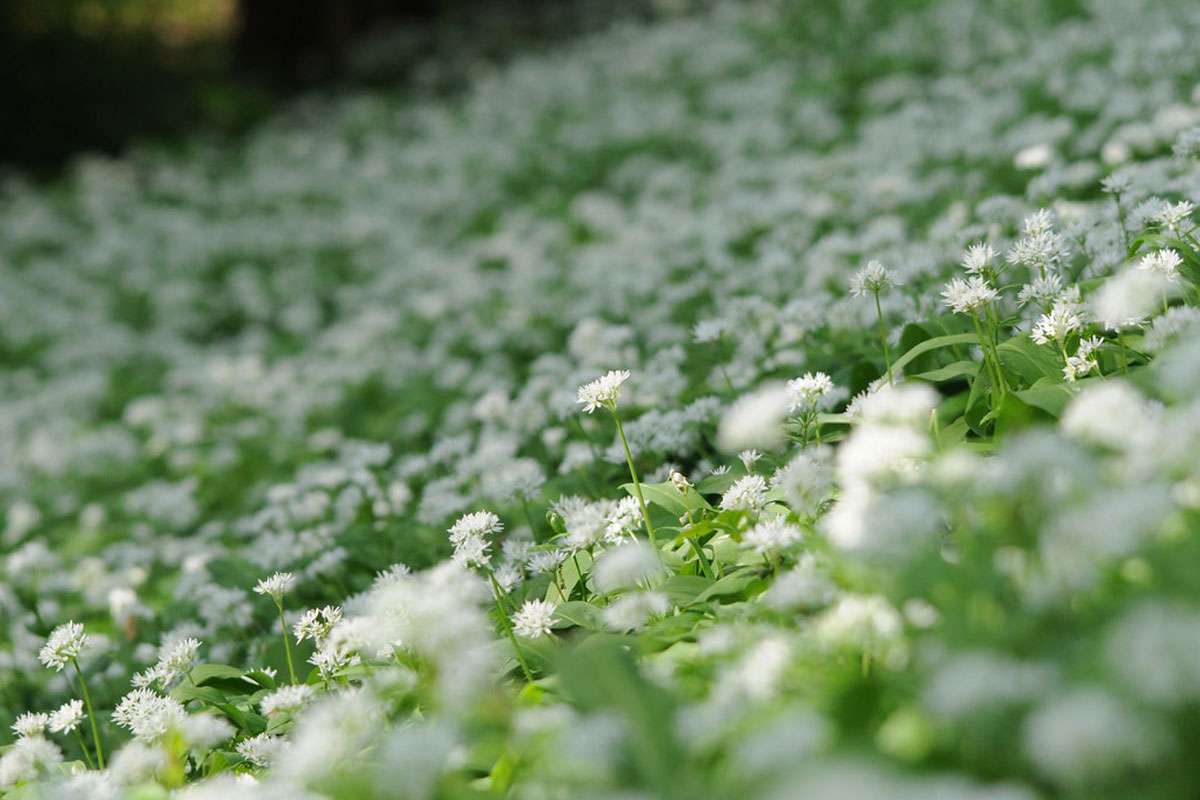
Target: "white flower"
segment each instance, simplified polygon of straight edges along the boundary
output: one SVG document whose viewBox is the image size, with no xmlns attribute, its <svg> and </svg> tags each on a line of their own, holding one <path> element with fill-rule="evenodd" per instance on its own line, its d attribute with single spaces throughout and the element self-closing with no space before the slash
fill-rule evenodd
<svg viewBox="0 0 1200 800">
<path fill-rule="evenodd" d="M 1104 178 L 1101 182 L 1102 190 L 1107 193 L 1114 194 L 1120 194 L 1128 192 L 1132 187 L 1132 183 L 1128 175 L 1123 173 L 1115 173 Z"/>
<path fill-rule="evenodd" d="M 617 544 L 634 536 L 634 532 L 641 526 L 642 522 L 638 500 L 634 497 L 628 496 L 617 501 L 610 506 L 605 514 L 606 524 L 604 535 L 604 540 L 611 544 Z"/>
<path fill-rule="evenodd" d="M 753 511 L 761 510 L 767 503 L 766 495 L 768 490 L 767 481 L 760 475 L 747 475 L 737 480 L 723 495 L 720 504 L 721 510 L 731 510 L 735 509 Z"/>
<path fill-rule="evenodd" d="M 1163 249 L 1146 254 L 1138 262 L 1137 269 L 1158 273 L 1169 281 L 1174 282 L 1178 280 L 1180 276 L 1179 267 L 1183 261 L 1176 251 L 1171 249 Z"/>
<path fill-rule="evenodd" d="M 1156 222 L 1172 231 L 1175 235 L 1179 235 L 1181 223 L 1190 217 L 1195 209 L 1194 204 L 1186 200 L 1178 203 L 1165 205 L 1153 218 Z"/>
<path fill-rule="evenodd" d="M 731 688 L 750 699 L 756 701 L 766 701 L 776 694 L 792 655 L 792 649 L 787 640 L 780 636 L 771 636 L 756 643 L 737 664 L 730 674 Z"/>
<path fill-rule="evenodd" d="M 455 545 L 453 557 L 456 562 L 467 567 L 473 566 L 484 567 L 490 563 L 490 553 L 491 543 L 483 538 L 473 536 L 466 538 Z"/>
<path fill-rule="evenodd" d="M 37 780 L 41 773 L 62 762 L 63 754 L 56 744 L 40 736 L 21 738 L 0 758 L 0 789 L 7 789 L 19 783 L 27 783 Z"/>
<path fill-rule="evenodd" d="M 309 663 L 316 667 L 324 679 L 329 680 L 342 671 L 361 662 L 361 658 L 348 643 L 331 640 L 326 641 L 309 659 Z M 364 617 L 364 621 L 370 621 Z"/>
<path fill-rule="evenodd" d="M 550 634 L 554 620 L 554 615 L 557 607 L 555 603 L 542 600 L 527 600 L 518 611 L 513 614 L 512 621 L 514 633 L 522 637 L 535 638 Z"/>
<path fill-rule="evenodd" d="M 447 530 L 451 543 L 456 545 L 469 537 L 484 537 L 502 532 L 504 527 L 499 517 L 491 511 L 484 510 L 469 513 L 462 516 Z"/>
<path fill-rule="evenodd" d="M 28 712 L 19 715 L 11 727 L 18 737 L 23 738 L 42 737 L 50 719 L 48 714 L 37 712 Z"/>
<path fill-rule="evenodd" d="M 195 713 L 186 715 L 180 726 L 180 732 L 185 742 L 191 747 L 199 749 L 210 749 L 220 743 L 232 738 L 236 733 L 236 729 L 227 721 L 223 718 L 210 713 Z"/>
<path fill-rule="evenodd" d="M 911 384 L 883 385 L 861 397 L 857 405 L 857 414 L 864 422 L 878 422 L 911 426 L 925 426 L 928 422 L 930 412 L 937 406 L 941 399 L 936 390 L 926 384 L 918 383 Z"/>
<path fill-rule="evenodd" d="M 976 275 L 966 279 L 955 277 L 946 285 L 942 292 L 945 304 L 956 313 L 964 313 L 973 312 L 984 305 L 997 299 L 999 293 L 983 279 Z"/>
<path fill-rule="evenodd" d="M 1158 271 L 1128 269 L 1109 278 L 1091 298 L 1091 307 L 1096 319 L 1108 329 L 1117 330 L 1138 325 L 1160 306 L 1163 299 L 1175 291 L 1177 287 Z"/>
<path fill-rule="evenodd" d="M 138 688 L 126 695 L 118 704 L 112 715 L 113 721 L 119 726 L 128 729 L 138 741 L 149 744 L 158 741 L 169 731 L 179 726 L 186 714 L 182 705 L 172 698 L 160 695 L 148 689 Z"/>
<path fill-rule="evenodd" d="M 640 591 L 624 594 L 603 610 L 602 615 L 605 625 L 615 631 L 627 631 L 642 628 L 651 617 L 665 614 L 670 608 L 670 602 L 666 595 L 660 592 L 649 592 Z"/>
<path fill-rule="evenodd" d="M 169 645 L 164 645 L 160 652 L 158 662 L 153 669 L 157 676 L 160 683 L 165 686 L 189 672 L 196 662 L 201 642 L 194 638 L 186 638 Z"/>
<path fill-rule="evenodd" d="M 313 687 L 304 684 L 295 684 L 281 687 L 263 697 L 259 703 L 259 708 L 262 714 L 268 717 L 278 713 L 294 714 L 312 700 L 314 693 Z"/>
<path fill-rule="evenodd" d="M 284 738 L 265 733 L 262 733 L 238 743 L 236 747 L 236 752 L 245 759 L 256 766 L 264 768 L 270 766 L 279 756 L 288 744 Z"/>
<path fill-rule="evenodd" d="M 1024 236 L 1015 243 L 1006 256 L 1010 263 L 1038 269 L 1040 273 L 1059 265 L 1069 257 L 1070 251 L 1062 237 L 1053 230 L 1053 220 L 1049 210 L 1042 209 L 1024 220 L 1023 227 Z"/>
<path fill-rule="evenodd" d="M 901 284 L 896 272 L 887 268 L 880 262 L 876 260 L 870 260 L 867 265 L 857 272 L 850 280 L 850 294 L 854 296 L 861 296 L 884 292 L 889 288 Z"/>
<path fill-rule="evenodd" d="M 517 565 L 523 565 L 527 560 L 533 543 L 529 539 L 509 537 L 503 542 L 501 549 L 504 559 L 510 563 Z"/>
<path fill-rule="evenodd" d="M 55 671 L 60 671 L 69 663 L 77 659 L 87 642 L 88 638 L 84 631 L 83 625 L 72 621 L 55 628 L 40 651 L 38 657 L 45 666 Z"/>
<path fill-rule="evenodd" d="M 592 570 L 591 579 L 596 591 L 605 594 L 652 580 L 664 572 L 664 567 L 655 549 L 645 542 L 633 541 L 603 553 L 597 560 Z"/>
<path fill-rule="evenodd" d="M 821 399 L 827 396 L 833 391 L 834 385 L 830 377 L 822 372 L 808 372 L 800 377 L 788 381 L 786 385 L 789 399 L 789 412 L 794 413 L 804 410 L 810 410 L 816 408 Z"/>
<path fill-rule="evenodd" d="M 1018 294 L 1018 302 L 1022 307 L 1032 302 L 1044 307 L 1053 303 L 1064 292 L 1061 278 L 1056 273 L 1049 273 L 1044 276 L 1036 277 L 1021 288 Z"/>
<path fill-rule="evenodd" d="M 551 571 L 557 568 L 569 555 L 565 550 L 538 551 L 530 554 L 527 563 L 529 571 L 535 575 L 543 574 Z"/>
<path fill-rule="evenodd" d="M 964 253 L 961 264 L 964 270 L 973 275 L 985 275 L 991 268 L 991 264 L 994 257 L 994 251 L 991 245 L 987 243 L 981 242 L 970 245 Z"/>
<path fill-rule="evenodd" d="M 1081 391 L 1066 408 L 1060 423 L 1062 430 L 1069 436 L 1088 442 L 1118 449 L 1130 449 L 1142 446 L 1152 440 L 1156 411 L 1142 395 L 1128 383 L 1114 380 L 1100 382 Z"/>
<path fill-rule="evenodd" d="M 338 606 L 326 606 L 322 608 L 306 610 L 293 626 L 293 634 L 298 643 L 311 638 L 319 647 L 329 635 L 333 627 L 343 619 L 343 612 Z"/>
<path fill-rule="evenodd" d="M 749 448 L 774 449 L 785 441 L 784 423 L 791 403 L 791 394 L 784 385 L 770 384 L 738 399 L 723 416 L 718 431 L 718 445 L 725 452 L 736 452 Z"/>
<path fill-rule="evenodd" d="M 1055 303 L 1051 311 L 1041 316 L 1035 324 L 1031 332 L 1031 337 L 1034 342 L 1042 345 L 1061 342 L 1071 333 L 1078 330 L 1082 327 L 1083 321 L 1080 315 L 1072 304 L 1059 301 Z"/>
<path fill-rule="evenodd" d="M 758 553 L 774 553 L 785 549 L 803 540 L 803 531 L 797 526 L 787 522 L 781 518 L 777 518 L 759 523 L 744 533 L 742 539 L 743 545 L 753 548 Z"/>
<path fill-rule="evenodd" d="M 762 453 L 754 449 L 748 449 L 740 452 L 738 456 L 744 467 L 748 472 L 753 469 L 754 465 L 762 458 Z M 672 478 L 680 473 L 672 472 Z"/>
<path fill-rule="evenodd" d="M 295 576 L 289 572 L 277 572 L 267 578 L 260 580 L 253 589 L 255 593 L 270 597 L 277 602 L 281 602 L 283 594 L 290 590 L 295 585 Z"/>
<path fill-rule="evenodd" d="M 493 576 L 498 584 L 505 592 L 509 592 L 517 586 L 524 577 L 521 569 L 517 564 L 511 563 L 506 563 L 494 570 Z"/>
<path fill-rule="evenodd" d="M 1040 773 L 1061 785 L 1081 785 L 1134 768 L 1147 768 L 1167 745 L 1160 730 L 1142 718 L 1123 702 L 1099 687 L 1083 687 L 1050 698 L 1026 719 L 1024 728 L 1025 752 Z"/>
<path fill-rule="evenodd" d="M 901 614 L 882 596 L 845 595 L 830 609 L 821 616 L 816 625 L 818 639 L 831 645 L 860 647 L 868 647 L 878 642 L 894 639 L 901 633 L 903 625 Z"/>
<path fill-rule="evenodd" d="M 84 705 L 81 700 L 75 699 L 65 703 L 49 716 L 47 726 L 50 731 L 56 733 L 69 733 L 79 726 L 85 716 Z"/>
<path fill-rule="evenodd" d="M 1074 382 L 1079 378 L 1085 376 L 1091 372 L 1100 368 L 1098 362 L 1093 356 L 1102 346 L 1104 341 L 1099 335 L 1081 339 L 1079 343 L 1075 354 L 1067 358 L 1063 371 L 1064 377 L 1068 382 Z"/>
<path fill-rule="evenodd" d="M 577 395 L 577 402 L 583 405 L 585 413 L 590 413 L 601 407 L 615 410 L 620 394 L 622 384 L 630 378 L 631 373 L 625 370 L 609 372 L 593 381 L 579 387 Z"/>
</svg>

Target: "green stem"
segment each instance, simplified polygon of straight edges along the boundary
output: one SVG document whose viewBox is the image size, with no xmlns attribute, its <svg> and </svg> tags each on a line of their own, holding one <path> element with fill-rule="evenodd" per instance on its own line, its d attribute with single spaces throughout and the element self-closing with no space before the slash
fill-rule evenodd
<svg viewBox="0 0 1200 800">
<path fill-rule="evenodd" d="M 535 525 L 534 520 L 529 508 L 528 500 L 522 493 L 521 498 L 521 503 L 524 515 L 526 519 L 527 523 L 530 527 L 532 536 L 536 542 L 537 538 L 537 529 Z"/>
<path fill-rule="evenodd" d="M 1118 341 L 1120 348 L 1120 362 L 1122 374 L 1128 374 L 1128 349 L 1126 345 L 1123 330 L 1124 329 L 1118 328 Z"/>
<path fill-rule="evenodd" d="M 75 732 L 76 737 L 85 761 L 87 764 L 89 769 L 94 769 L 95 767 L 85 742 L 80 728 L 76 727 Z"/>
<path fill-rule="evenodd" d="M 711 567 L 703 551 L 702 547 L 696 539 L 689 537 L 688 540 L 692 548 L 696 555 L 700 565 L 701 570 L 708 579 L 713 579 L 714 577 Z"/>
<path fill-rule="evenodd" d="M 1121 230 L 1122 240 L 1126 253 L 1128 253 L 1130 245 L 1128 232 L 1125 223 L 1125 215 L 1123 207 L 1121 203 L 1120 193 L 1114 193 L 1114 200 L 1118 214 L 1119 225 Z"/>
<path fill-rule="evenodd" d="M 296 684 L 297 682 L 288 634 L 288 631 L 282 602 L 277 599 L 276 604 L 278 610 L 281 623 L 281 630 L 290 680 L 292 684 Z"/>
<path fill-rule="evenodd" d="M 77 659 L 71 659 L 79 679 L 91 729 L 97 762 L 100 769 L 105 769 L 105 762 L 93 706 L 88 687 Z"/>
<path fill-rule="evenodd" d="M 615 421 L 618 434 L 623 446 L 635 491 L 635 493 L 651 544 L 657 549 L 656 536 L 650 520 L 638 476 L 634 465 L 632 453 L 627 440 L 620 417 L 615 408 L 610 408 Z"/>
<path fill-rule="evenodd" d="M 524 658 L 519 644 L 512 629 L 508 615 L 502 605 L 500 599 L 502 592 L 493 574 L 489 569 L 488 574 L 492 586 L 495 603 L 503 628 L 513 647 L 516 658 L 528 683 L 532 683 L 534 679 L 530 669 Z"/>
<path fill-rule="evenodd" d="M 995 366 L 992 361 L 990 347 L 988 341 L 985 337 L 977 314 L 971 313 L 971 317 L 975 330 L 983 355 L 984 367 L 986 368 L 993 385 L 993 391 L 999 393 L 1001 392 L 1000 382 L 996 374 Z"/>
<path fill-rule="evenodd" d="M 873 292 L 875 306 L 877 313 L 877 326 L 886 366 L 886 375 L 890 386 L 893 382 L 893 378 L 889 347 L 887 341 L 887 335 L 879 297 L 879 291 Z"/>
</svg>

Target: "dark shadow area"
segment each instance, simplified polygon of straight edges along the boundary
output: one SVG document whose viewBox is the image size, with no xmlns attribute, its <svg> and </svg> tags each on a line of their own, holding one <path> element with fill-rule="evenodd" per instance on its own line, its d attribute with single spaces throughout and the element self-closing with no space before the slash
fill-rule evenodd
<svg viewBox="0 0 1200 800">
<path fill-rule="evenodd" d="M 605 26 L 617 18 L 654 16 L 656 4 L 645 0 L 179 0 L 10 0 L 0 12 L 0 103 L 10 112 L 9 123 L 0 127 L 0 170 L 15 169 L 43 176 L 52 175 L 72 157 L 85 152 L 118 153 L 138 140 L 171 137 L 197 130 L 236 134 L 296 92 L 346 89 L 355 86 L 402 86 L 420 71 L 423 88 L 439 91 L 454 87 L 471 67 Z M 416 67 L 437 60 L 436 77 Z"/>
</svg>

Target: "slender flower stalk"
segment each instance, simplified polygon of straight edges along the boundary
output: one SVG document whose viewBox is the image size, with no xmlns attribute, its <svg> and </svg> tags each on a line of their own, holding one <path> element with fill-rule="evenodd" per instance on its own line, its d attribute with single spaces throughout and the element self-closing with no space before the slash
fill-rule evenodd
<svg viewBox="0 0 1200 800">
<path fill-rule="evenodd" d="M 506 635 L 513 647 L 515 656 L 521 668 L 527 683 L 532 683 L 534 679 L 531 671 L 525 659 L 510 622 L 509 615 L 501 601 L 503 591 L 496 580 L 493 572 L 489 569 L 487 573 L 490 581 L 497 612 Z"/>
<path fill-rule="evenodd" d="M 639 478 L 635 467 L 631 450 L 626 437 L 620 417 L 615 407 L 610 409 L 616 424 L 617 431 L 623 447 L 639 507 L 651 544 L 657 547 L 657 543 L 654 529 L 649 517 Z"/>
<path fill-rule="evenodd" d="M 84 700 L 90 725 L 97 762 L 100 769 L 105 769 L 105 761 L 94 710 L 89 690 L 77 659 L 72 657 L 71 661 L 76 671 L 80 683 L 82 695 Z"/>
<path fill-rule="evenodd" d="M 94 769 L 95 765 L 92 759 L 80 729 L 76 728 L 74 732 L 86 764 L 88 765 L 89 769 Z"/>
<path fill-rule="evenodd" d="M 881 305 L 880 293 L 900 283 L 897 273 L 887 268 L 877 260 L 870 260 L 868 264 L 852 277 L 850 283 L 850 293 L 854 296 L 872 295 L 877 315 L 877 329 L 884 358 L 886 370 L 885 374 L 889 385 L 893 383 L 890 349 L 887 340 L 887 332 Z"/>
<path fill-rule="evenodd" d="M 276 606 L 278 611 L 281 627 L 281 632 L 289 674 L 289 679 L 292 684 L 296 684 L 297 680 L 288 634 L 288 628 L 285 616 L 283 604 L 281 600 L 276 600 Z"/>
<path fill-rule="evenodd" d="M 618 411 L 618 402 L 622 385 L 630 376 L 630 371 L 610 371 L 597 379 L 579 387 L 576 401 L 583 405 L 585 413 L 591 413 L 599 408 L 605 408 L 612 414 L 623 447 L 639 507 L 651 543 L 657 546 L 654 529 L 649 517 L 639 478 L 634 463 L 631 449 L 628 443 Z"/>
<path fill-rule="evenodd" d="M 281 632 L 289 675 L 290 682 L 295 685 L 297 681 L 288 633 L 288 627 L 284 613 L 283 594 L 294 585 L 295 577 L 291 573 L 279 572 L 266 579 L 260 580 L 254 590 L 257 594 L 269 596 L 273 601 L 277 609 L 281 625 Z"/>
<path fill-rule="evenodd" d="M 884 357 L 886 370 L 886 375 L 889 385 L 894 383 L 891 364 L 891 360 L 889 346 L 887 340 L 887 334 L 880 302 L 879 291 L 874 291 L 874 302 L 877 314 L 877 321 L 878 333 Z"/>
</svg>

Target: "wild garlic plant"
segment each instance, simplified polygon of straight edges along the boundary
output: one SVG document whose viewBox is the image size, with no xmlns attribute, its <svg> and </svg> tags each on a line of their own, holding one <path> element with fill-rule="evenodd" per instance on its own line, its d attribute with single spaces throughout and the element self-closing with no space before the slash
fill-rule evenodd
<svg viewBox="0 0 1200 800">
<path fill-rule="evenodd" d="M 82 162 L 54 187 L 9 177 L 0 191 L 0 511 L 0 724 L 0 797 L 112 800 L 475 798 L 950 797 L 963 800 L 1191 798 L 1200 693 L 1200 471 L 1200 249 L 1192 204 L 1200 200 L 1197 10 L 1169 0 L 1022 3 L 825 4 L 711 3 L 562 44 L 480 72 L 453 98 L 374 91 L 303 103 L 229 144 L 198 140 Z"/>
</svg>

